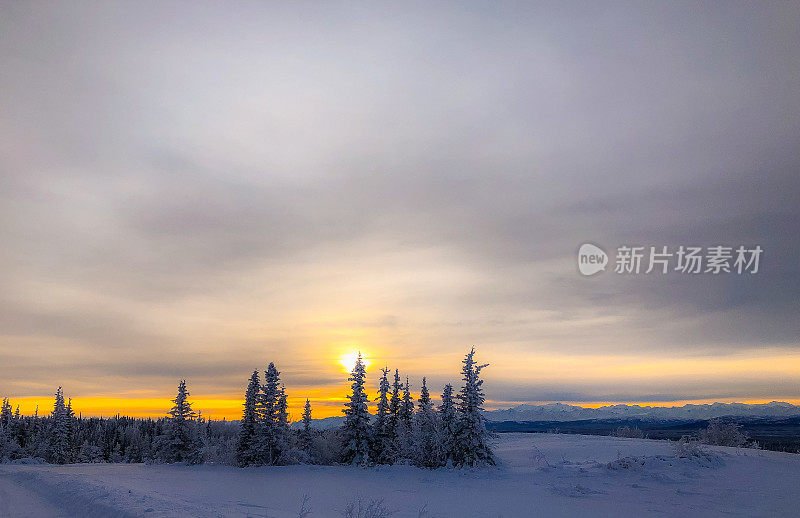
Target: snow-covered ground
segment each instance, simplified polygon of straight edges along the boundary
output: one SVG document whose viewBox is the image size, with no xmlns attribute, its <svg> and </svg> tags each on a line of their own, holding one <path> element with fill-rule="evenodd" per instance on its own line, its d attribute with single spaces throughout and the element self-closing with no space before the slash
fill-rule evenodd
<svg viewBox="0 0 800 518">
<path fill-rule="evenodd" d="M 800 455 L 709 446 L 707 457 L 677 458 L 669 442 L 594 436 L 539 434 L 503 434 L 495 446 L 501 464 L 494 468 L 474 470 L 423 470 L 405 466 L 372 468 L 297 466 L 241 469 L 221 466 L 75 465 L 64 466 L 0 465 L 0 516 L 221 516 L 298 517 L 304 498 L 311 517 L 341 517 L 351 503 L 366 507 L 375 499 L 395 517 L 417 517 L 642 516 L 714 516 L 771 517 L 800 515 Z"/>
</svg>

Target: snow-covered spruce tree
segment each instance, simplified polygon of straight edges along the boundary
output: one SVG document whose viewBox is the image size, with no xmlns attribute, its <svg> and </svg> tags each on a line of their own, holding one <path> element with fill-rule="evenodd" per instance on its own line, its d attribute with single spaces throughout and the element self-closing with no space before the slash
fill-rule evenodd
<svg viewBox="0 0 800 518">
<path fill-rule="evenodd" d="M 343 411 L 345 415 L 345 420 L 341 429 L 344 441 L 343 456 L 343 461 L 350 464 L 366 466 L 371 462 L 369 454 L 371 437 L 370 430 L 367 396 L 364 389 L 365 381 L 365 367 L 359 351 L 357 360 L 348 381 L 352 381 L 351 387 L 352 391 Z"/>
<path fill-rule="evenodd" d="M 389 397 L 390 385 L 388 379 L 389 370 L 387 366 L 381 370 L 378 387 L 377 407 L 373 427 L 373 448 L 372 459 L 379 464 L 392 464 L 395 460 L 395 436 L 391 421 Z"/>
<path fill-rule="evenodd" d="M 277 459 L 277 464 L 284 465 L 298 463 L 298 452 L 296 446 L 295 448 L 289 421 L 288 404 L 288 397 L 285 391 L 285 386 L 281 385 L 278 398 L 277 407 L 277 420 L 278 442 L 279 453 Z"/>
<path fill-rule="evenodd" d="M 194 463 L 199 462 L 199 455 L 193 433 L 194 420 L 196 416 L 188 400 L 189 393 L 186 386 L 186 380 L 180 380 L 176 397 L 173 401 L 174 405 L 164 423 L 164 434 L 160 446 L 159 459 L 167 463 L 179 462 Z"/>
<path fill-rule="evenodd" d="M 48 459 L 51 463 L 64 464 L 72 461 L 72 455 L 70 431 L 70 416 L 65 404 L 62 387 L 58 387 L 55 397 L 54 406 L 51 416 L 49 439 L 49 448 L 46 450 Z"/>
<path fill-rule="evenodd" d="M 2 407 L 0 407 L 0 427 L 6 431 L 10 430 L 13 417 L 11 404 L 9 402 L 8 398 L 3 398 L 2 403 Z"/>
<path fill-rule="evenodd" d="M 72 410 L 71 398 L 68 398 L 66 408 L 65 406 L 66 416 L 67 440 L 68 454 L 71 463 L 76 461 L 79 447 L 77 433 L 77 427 L 76 418 L 73 409 Z"/>
<path fill-rule="evenodd" d="M 282 384 L 279 390 L 279 395 L 277 409 L 277 421 L 279 426 L 287 430 L 288 430 L 289 426 L 288 415 L 288 398 L 285 391 L 285 386 Z"/>
<path fill-rule="evenodd" d="M 258 438 L 256 449 L 257 460 L 258 464 L 273 465 L 288 463 L 286 458 L 289 450 L 288 423 L 288 415 L 285 410 L 286 402 L 285 390 L 280 385 L 280 373 L 271 361 L 265 373 L 265 379 L 257 406 Z"/>
<path fill-rule="evenodd" d="M 452 464 L 453 458 L 453 447 L 456 431 L 456 415 L 455 406 L 453 398 L 453 385 L 447 384 L 444 388 L 441 399 L 443 403 L 438 407 L 439 419 L 439 440 L 441 448 L 442 459 L 445 464 Z"/>
<path fill-rule="evenodd" d="M 3 398 L 2 405 L 0 408 L 0 462 L 2 462 L 10 457 L 11 441 L 11 421 L 13 417 L 11 413 L 11 406 L 9 403 L 7 398 Z"/>
<path fill-rule="evenodd" d="M 11 441 L 5 427 L 0 426 L 0 463 L 10 460 Z"/>
<path fill-rule="evenodd" d="M 202 411 L 198 411 L 196 419 L 190 423 L 190 427 L 192 440 L 192 444 L 191 451 L 193 456 L 187 459 L 187 464 L 199 464 L 204 462 L 203 457 L 204 450 L 207 445 L 205 441 L 206 427 L 206 421 L 202 415 Z"/>
<path fill-rule="evenodd" d="M 393 439 L 396 440 L 397 429 L 399 421 L 399 417 L 401 404 L 401 396 L 402 386 L 398 369 L 396 369 L 394 375 L 392 387 L 392 392 L 389 405 L 389 426 Z"/>
<path fill-rule="evenodd" d="M 19 405 L 17 405 L 14 414 L 9 435 L 12 444 L 12 448 L 16 449 L 18 454 L 22 452 L 22 445 L 26 442 L 28 430 L 27 429 L 27 419 L 23 419 L 20 413 Z"/>
<path fill-rule="evenodd" d="M 10 436 L 17 448 L 21 451 L 22 445 L 27 439 L 27 419 L 23 419 L 20 413 L 19 405 L 17 405 L 15 411 L 12 422 Z"/>
<path fill-rule="evenodd" d="M 410 428 L 414 413 L 414 399 L 411 394 L 410 389 L 410 382 L 407 376 L 406 382 L 403 386 L 403 394 L 400 411 L 400 420 L 406 423 Z"/>
<path fill-rule="evenodd" d="M 310 437 L 312 432 L 311 426 L 312 416 L 312 408 L 309 400 L 307 397 L 304 407 L 303 414 L 302 412 L 303 433 L 306 437 Z"/>
<path fill-rule="evenodd" d="M 11 413 L 11 406 L 7 398 L 4 398 L 0 410 L 0 462 L 11 458 L 11 444 L 13 440 L 12 422 L 13 416 Z"/>
<path fill-rule="evenodd" d="M 31 440 L 27 450 L 31 457 L 37 457 L 47 459 L 51 458 L 51 430 L 47 418 L 40 417 L 38 411 L 38 404 L 34 413 L 32 426 L 30 432 L 31 436 Z"/>
<path fill-rule="evenodd" d="M 247 387 L 245 394 L 244 408 L 240 428 L 236 450 L 236 456 L 237 464 L 242 467 L 256 463 L 256 446 L 255 442 L 257 439 L 257 414 L 256 407 L 261 386 L 259 374 L 259 370 L 254 370 Z"/>
<path fill-rule="evenodd" d="M 426 383 L 427 378 L 423 377 L 422 385 L 417 410 L 414 416 L 412 430 L 412 447 L 413 455 L 412 460 L 414 464 L 420 467 L 435 468 L 442 465 L 441 445 L 438 430 L 438 417 L 432 405 Z"/>
<path fill-rule="evenodd" d="M 311 426 L 312 416 L 312 407 L 308 398 L 307 397 L 302 414 L 302 429 L 300 433 L 300 444 L 302 449 L 305 453 L 306 461 L 313 461 L 312 448 L 313 431 Z"/>
<path fill-rule="evenodd" d="M 489 443 L 489 434 L 485 426 L 485 419 L 483 415 L 483 405 L 485 398 L 482 387 L 483 382 L 480 378 L 480 373 L 488 364 L 478 365 L 474 359 L 474 346 L 463 361 L 462 374 L 464 385 L 457 396 L 458 402 L 456 409 L 456 432 L 453 451 L 454 463 L 458 466 L 469 466 L 494 465 L 493 455 Z"/>
<path fill-rule="evenodd" d="M 280 381 L 279 372 L 271 361 L 264 373 L 264 380 L 256 407 L 257 411 L 257 430 L 256 455 L 258 464 L 272 465 L 274 461 L 276 426 L 275 427 L 278 392 Z"/>
<path fill-rule="evenodd" d="M 16 429 L 14 417 L 12 413 L 10 404 L 8 398 L 4 398 L 2 402 L 2 407 L 0 407 L 0 462 L 7 458 L 11 458 L 14 449 L 12 445 L 15 441 L 15 435 Z"/>
<path fill-rule="evenodd" d="M 409 378 L 407 376 L 405 384 L 402 384 L 402 399 L 400 405 L 396 435 L 396 446 L 399 458 L 411 461 L 413 456 L 412 445 L 412 430 L 414 411 L 414 399 L 411 395 Z"/>
</svg>

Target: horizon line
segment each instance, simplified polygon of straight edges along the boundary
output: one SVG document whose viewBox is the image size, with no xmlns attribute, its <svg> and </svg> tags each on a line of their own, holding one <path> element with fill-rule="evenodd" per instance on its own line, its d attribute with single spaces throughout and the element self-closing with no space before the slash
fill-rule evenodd
<svg viewBox="0 0 800 518">
<path fill-rule="evenodd" d="M 499 401 L 487 400 L 485 411 L 506 410 L 523 405 L 540 406 L 558 404 L 589 409 L 623 405 L 632 407 L 671 408 L 680 408 L 690 405 L 698 406 L 702 405 L 723 404 L 763 405 L 773 403 L 782 403 L 800 407 L 800 398 L 699 398 L 673 401 L 585 401 L 551 400 Z M 74 413 L 83 417 L 109 418 L 118 416 L 136 418 L 158 418 L 166 416 L 172 405 L 171 398 L 72 397 L 72 406 Z M 193 409 L 202 413 L 204 417 L 216 420 L 237 420 L 241 415 L 243 398 L 203 396 L 189 398 Z M 37 406 L 40 418 L 50 414 L 53 402 L 53 397 L 22 396 L 17 398 L 8 397 L 9 403 L 15 411 L 18 405 L 22 416 L 32 416 Z M 316 419 L 340 416 L 346 399 L 341 397 L 314 400 L 310 398 Z M 290 405 L 290 421 L 293 415 L 299 416 L 306 396 L 289 397 L 297 403 Z"/>
</svg>

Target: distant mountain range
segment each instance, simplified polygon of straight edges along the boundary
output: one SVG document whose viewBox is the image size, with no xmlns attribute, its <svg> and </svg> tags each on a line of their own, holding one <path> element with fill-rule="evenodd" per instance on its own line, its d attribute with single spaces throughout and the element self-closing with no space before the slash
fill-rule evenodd
<svg viewBox="0 0 800 518">
<path fill-rule="evenodd" d="M 728 416 L 735 417 L 781 417 L 800 416 L 800 406 L 784 402 L 775 401 L 763 404 L 721 403 L 703 404 L 699 405 L 689 404 L 673 407 L 646 406 L 621 404 L 590 408 L 560 403 L 552 403 L 540 405 L 522 404 L 512 408 L 487 411 L 484 414 L 487 420 L 496 422 L 509 421 L 554 421 L 563 422 L 593 419 L 629 419 L 634 418 L 660 420 L 702 420 Z M 345 421 L 342 415 L 312 421 L 312 427 L 319 429 L 327 429 L 339 427 Z M 301 423 L 293 423 L 293 427 L 300 427 Z"/>
<path fill-rule="evenodd" d="M 559 403 L 536 405 L 523 404 L 508 409 L 485 411 L 487 421 L 573 421 L 589 419 L 620 419 L 635 418 L 660 420 L 679 419 L 698 420 L 729 416 L 744 417 L 783 417 L 800 415 L 800 406 L 784 402 L 773 401 L 764 404 L 723 403 L 701 404 L 689 404 L 673 407 L 646 406 L 621 404 L 590 408 Z"/>
</svg>

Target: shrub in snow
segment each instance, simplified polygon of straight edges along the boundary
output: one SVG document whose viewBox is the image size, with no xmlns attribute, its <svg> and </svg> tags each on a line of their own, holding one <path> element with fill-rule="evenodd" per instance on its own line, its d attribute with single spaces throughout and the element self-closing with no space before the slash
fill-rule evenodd
<svg viewBox="0 0 800 518">
<path fill-rule="evenodd" d="M 646 463 L 646 457 L 637 457 L 631 456 L 621 457 L 621 456 L 617 459 L 606 464 L 606 468 L 612 470 L 637 470 L 642 468 Z"/>
<path fill-rule="evenodd" d="M 680 458 L 688 458 L 701 456 L 705 453 L 700 442 L 698 440 L 686 435 L 682 437 L 672 445 L 675 455 Z"/>
<path fill-rule="evenodd" d="M 706 450 L 697 439 L 688 436 L 684 436 L 673 444 L 673 447 L 676 457 L 690 460 L 705 467 L 715 467 L 723 464 L 721 457 L 716 453 Z"/>
<path fill-rule="evenodd" d="M 530 459 L 532 464 L 537 465 L 543 465 L 549 467 L 551 466 L 549 462 L 543 452 L 534 444 L 532 444 L 531 453 Z"/>
<path fill-rule="evenodd" d="M 737 423 L 718 419 L 714 419 L 709 422 L 708 427 L 704 430 L 699 431 L 698 436 L 699 441 L 704 444 L 721 446 L 742 447 L 748 443 L 749 439 L 748 435 L 740 429 L 743 427 Z"/>
<path fill-rule="evenodd" d="M 384 504 L 383 499 L 374 499 L 366 502 L 361 498 L 350 501 L 340 513 L 345 518 L 387 518 L 396 512 L 391 510 Z"/>
<path fill-rule="evenodd" d="M 304 518 L 310 515 L 312 511 L 310 504 L 310 496 L 304 493 L 302 502 L 298 512 L 298 518 Z"/>
</svg>

